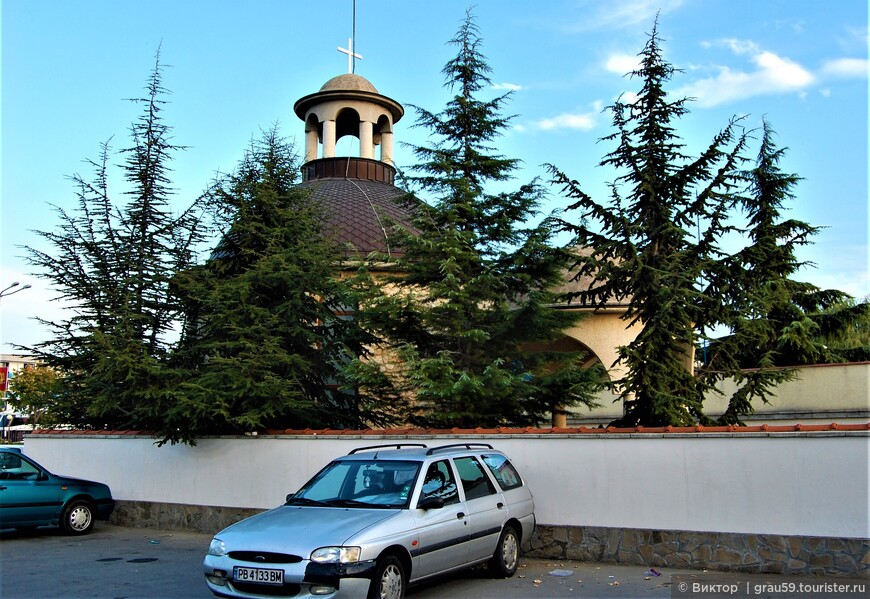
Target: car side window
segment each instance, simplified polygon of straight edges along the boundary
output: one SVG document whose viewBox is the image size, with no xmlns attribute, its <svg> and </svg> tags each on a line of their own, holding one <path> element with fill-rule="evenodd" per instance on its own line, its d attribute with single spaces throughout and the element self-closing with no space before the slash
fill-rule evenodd
<svg viewBox="0 0 870 599">
<path fill-rule="evenodd" d="M 0 469 L 5 470 L 20 468 L 21 464 L 23 461 L 21 457 L 15 453 L 11 452 L 0 452 Z"/>
<path fill-rule="evenodd" d="M 40 474 L 40 470 L 36 466 L 16 455 L 9 453 L 4 453 L 2 463 L 0 463 L 0 478 L 8 480 L 37 480 Z"/>
<path fill-rule="evenodd" d="M 443 500 L 445 505 L 458 503 L 459 497 L 456 481 L 448 462 L 445 460 L 431 463 L 427 471 L 424 480 L 420 498 L 422 500 L 430 498 L 439 498 Z"/>
<path fill-rule="evenodd" d="M 521 487 L 523 483 L 518 473 L 504 455 L 495 454 L 481 456 L 484 462 L 499 484 L 503 491 Z"/>
<path fill-rule="evenodd" d="M 460 476 L 465 494 L 467 500 L 483 497 L 496 493 L 496 490 L 477 459 L 473 457 L 463 457 L 453 459 Z"/>
</svg>

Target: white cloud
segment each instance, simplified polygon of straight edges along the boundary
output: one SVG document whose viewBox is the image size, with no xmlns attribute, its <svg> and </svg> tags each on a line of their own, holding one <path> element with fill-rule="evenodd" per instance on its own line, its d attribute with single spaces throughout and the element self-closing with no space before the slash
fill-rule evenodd
<svg viewBox="0 0 870 599">
<path fill-rule="evenodd" d="M 553 117 L 535 121 L 535 127 L 547 131 L 551 131 L 555 129 L 578 129 L 582 131 L 589 131 L 595 128 L 597 121 L 592 113 L 579 114 L 566 112 Z"/>
<path fill-rule="evenodd" d="M 869 68 L 867 59 L 845 58 L 828 61 L 822 66 L 822 72 L 826 75 L 837 77 L 867 77 Z"/>
<path fill-rule="evenodd" d="M 587 31 L 605 28 L 621 28 L 641 23 L 650 24 L 657 14 L 665 14 L 681 6 L 685 0 L 622 0 L 618 2 L 602 2 L 598 0 L 591 0 L 582 5 L 584 9 L 578 21 L 567 25 L 567 29 L 573 31 Z"/>
<path fill-rule="evenodd" d="M 565 112 L 553 117 L 543 118 L 534 121 L 528 125 L 517 124 L 512 127 L 516 132 L 524 132 L 530 129 L 547 131 L 562 130 L 575 130 L 588 131 L 593 129 L 598 126 L 599 118 L 604 105 L 602 101 L 596 101 L 591 104 L 590 110 L 586 112 Z"/>
<path fill-rule="evenodd" d="M 638 69 L 640 65 L 639 57 L 634 55 L 612 55 L 605 61 L 605 67 L 607 71 L 623 75 L 630 73 Z"/>
<path fill-rule="evenodd" d="M 816 77 L 807 69 L 798 63 L 771 52 L 763 50 L 755 43 L 747 40 L 727 39 L 719 41 L 719 45 L 725 46 L 738 56 L 748 56 L 754 67 L 743 70 L 719 65 L 717 75 L 696 81 L 676 91 L 676 95 L 696 98 L 699 106 L 714 106 L 759 95 L 778 93 L 802 93 L 816 81 Z"/>
<path fill-rule="evenodd" d="M 845 37 L 840 38 L 840 44 L 844 52 L 850 53 L 857 52 L 866 52 L 867 47 L 870 40 L 870 25 L 852 26 L 846 28 Z"/>
<path fill-rule="evenodd" d="M 763 52 L 754 58 L 760 69 L 757 73 L 760 83 L 769 82 L 775 90 L 780 89 L 784 90 L 805 88 L 813 82 L 814 78 L 811 73 L 795 62 L 780 57 L 770 52 Z"/>
<path fill-rule="evenodd" d="M 701 47 L 710 48 L 715 46 L 728 48 L 735 56 L 746 57 L 749 63 L 745 67 L 715 66 L 716 74 L 696 81 L 676 90 L 675 95 L 696 98 L 700 107 L 710 107 L 755 96 L 768 94 L 795 93 L 800 97 L 805 97 L 810 88 L 825 78 L 866 78 L 870 69 L 867 59 L 853 58 L 830 59 L 815 72 L 792 60 L 762 48 L 754 41 L 728 38 L 712 42 L 703 42 Z M 830 95 L 831 89 L 819 90 L 824 97 Z"/>
<path fill-rule="evenodd" d="M 756 54 L 760 53 L 760 49 L 756 43 L 748 40 L 741 40 L 734 38 L 727 38 L 719 41 L 719 45 L 723 45 L 731 49 L 734 53 L 739 55 L 752 54 Z M 708 44 L 707 47 L 710 47 L 716 44 Z"/>
<path fill-rule="evenodd" d="M 496 90 L 501 90 L 518 91 L 524 89 L 524 87 L 518 84 L 509 83 L 505 82 L 506 83 L 501 83 L 493 84 L 492 88 Z"/>
<path fill-rule="evenodd" d="M 626 105 L 631 105 L 636 103 L 639 97 L 636 92 L 625 92 L 619 97 L 619 101 Z"/>
</svg>

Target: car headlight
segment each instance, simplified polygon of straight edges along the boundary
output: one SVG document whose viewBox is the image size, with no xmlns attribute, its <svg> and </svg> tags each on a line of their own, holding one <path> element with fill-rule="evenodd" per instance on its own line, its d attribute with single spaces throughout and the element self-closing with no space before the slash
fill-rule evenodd
<svg viewBox="0 0 870 599">
<path fill-rule="evenodd" d="M 317 563 L 354 563 L 359 561 L 361 551 L 361 547 L 347 547 L 331 546 L 316 549 L 311 553 L 310 560 Z"/>
<path fill-rule="evenodd" d="M 214 537 L 211 542 L 208 551 L 208 555 L 217 556 L 222 556 L 226 554 L 226 546 L 224 542 L 218 538 Z"/>
</svg>

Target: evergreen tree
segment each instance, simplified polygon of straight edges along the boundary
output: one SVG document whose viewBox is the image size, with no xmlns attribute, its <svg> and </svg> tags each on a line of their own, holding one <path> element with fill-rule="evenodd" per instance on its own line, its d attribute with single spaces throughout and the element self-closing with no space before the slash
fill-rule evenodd
<svg viewBox="0 0 870 599">
<path fill-rule="evenodd" d="M 727 323 L 729 334 L 711 341 L 699 377 L 709 382 L 731 377 L 739 384 L 719 422 L 730 424 L 741 422 L 739 417 L 753 413 L 751 402 L 755 397 L 767 403 L 779 383 L 795 378 L 794 365 L 846 361 L 849 352 L 827 342 L 839 335 L 844 336 L 868 315 L 867 305 L 849 304 L 847 294 L 834 290 L 822 290 L 812 284 L 794 280 L 793 276 L 807 264 L 798 260 L 796 254 L 798 247 L 809 244 L 819 228 L 794 219 L 781 219 L 787 202 L 794 199 L 793 189 L 801 179 L 796 175 L 782 172 L 779 165 L 787 150 L 777 147 L 773 140 L 774 132 L 765 120 L 763 124 L 761 142 L 754 168 L 744 173 L 749 188 L 740 201 L 747 214 L 749 243 L 731 258 L 733 268 L 724 271 L 741 293 L 731 307 L 733 317 Z"/>
<path fill-rule="evenodd" d="M 729 123 L 697 158 L 688 156 L 675 130 L 676 121 L 687 113 L 686 99 L 670 100 L 665 88 L 676 69 L 664 60 L 656 24 L 640 56 L 640 67 L 631 74 L 641 80 L 642 88 L 632 101 L 618 100 L 610 109 L 616 131 L 603 140 L 616 143 L 616 149 L 605 156 L 600 165 L 613 167 L 620 173 L 612 184 L 610 203 L 600 203 L 582 191 L 579 183 L 551 165 L 552 177 L 572 201 L 567 210 L 580 212 L 575 222 L 562 219 L 562 227 L 573 234 L 572 244 L 592 250 L 578 253 L 574 266 L 577 279 L 587 277 L 593 282 L 575 295 L 582 303 L 596 308 L 616 299 L 627 303 L 626 321 L 641 325 L 637 339 L 619 349 L 619 362 L 626 367 L 626 375 L 613 383 L 625 405 L 625 415 L 614 424 L 629 426 L 686 425 L 706 421 L 702 411 L 703 397 L 709 387 L 692 375 L 693 352 L 699 333 L 721 322 L 733 293 L 727 278 L 720 275 L 723 254 L 717 243 L 730 229 L 726 220 L 737 180 L 737 169 L 745 139 L 735 120 Z"/>
<path fill-rule="evenodd" d="M 870 361 L 870 298 L 866 297 L 861 300 L 849 297 L 826 308 L 814 315 L 819 324 L 819 331 L 818 342 L 834 354 L 834 358 L 830 361 L 843 362 L 855 362 Z"/>
<path fill-rule="evenodd" d="M 173 272 L 193 262 L 195 246 L 201 239 L 195 204 L 177 216 L 172 211 L 169 166 L 173 153 L 183 148 L 171 143 L 171 128 L 162 121 L 161 113 L 166 92 L 162 85 L 162 69 L 158 50 L 145 97 L 134 101 L 143 104 L 142 116 L 131 126 L 132 147 L 122 151 L 127 156 L 122 168 L 128 185 L 128 201 L 119 206 L 109 193 L 110 145 L 103 144 L 99 160 L 90 162 L 96 172 L 89 182 L 77 174 L 71 178 L 78 187 L 76 211 L 72 212 L 56 207 L 62 223 L 57 231 L 37 232 L 55 251 L 27 248 L 29 263 L 41 270 L 36 275 L 48 280 L 59 293 L 59 301 L 70 302 L 69 316 L 57 322 L 39 319 L 51 332 L 52 338 L 28 349 L 47 365 L 62 374 L 70 403 L 69 424 L 145 428 L 153 424 L 154 404 L 162 392 L 162 376 L 173 333 L 179 318 L 179 304 L 168 285 Z"/>
<path fill-rule="evenodd" d="M 190 441 L 196 434 L 292 428 L 364 427 L 368 423 L 389 423 L 393 407 L 374 402 L 372 398 L 342 387 L 340 368 L 365 351 L 364 344 L 368 339 L 351 318 L 341 317 L 355 302 L 338 276 L 339 248 L 326 236 L 324 212 L 308 190 L 298 185 L 299 164 L 292 145 L 281 138 L 275 125 L 250 147 L 235 172 L 218 180 L 208 194 L 213 207 L 228 220 L 225 232 L 207 263 L 177 276 L 176 285 L 188 304 L 189 322 L 178 358 L 180 373 L 175 395 L 165 407 L 164 440 Z"/>
<path fill-rule="evenodd" d="M 537 217 L 543 190 L 537 179 L 512 191 L 490 192 L 487 186 L 509 182 L 519 161 L 496 154 L 490 145 L 510 123 L 501 113 L 510 93 L 487 100 L 478 97 L 489 82 L 490 68 L 480 50 L 482 40 L 470 10 L 451 42 L 459 52 L 443 69 L 447 87 L 456 94 L 438 114 L 415 106 L 419 116 L 417 125 L 430 130 L 434 145 L 412 148 L 419 162 L 411 179 L 433 202 L 418 206 L 413 224 L 415 231 L 402 236 L 403 254 L 397 265 L 401 274 L 392 280 L 393 285 L 361 306 L 360 317 L 385 340 L 389 350 L 399 357 L 405 390 L 415 398 L 418 424 L 440 427 L 463 427 L 538 424 L 559 404 L 593 403 L 591 395 L 601 373 L 580 370 L 577 365 L 580 356 L 530 351 L 533 344 L 552 340 L 579 318 L 576 313 L 551 309 L 558 299 L 552 289 L 562 281 L 565 254 L 552 248 L 553 221 L 545 220 L 538 226 L 523 226 Z"/>
</svg>

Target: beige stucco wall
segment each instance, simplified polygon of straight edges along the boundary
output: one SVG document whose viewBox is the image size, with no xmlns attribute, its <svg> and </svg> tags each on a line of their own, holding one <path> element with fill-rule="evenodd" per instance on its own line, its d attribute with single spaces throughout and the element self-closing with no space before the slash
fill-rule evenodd
<svg viewBox="0 0 870 599">
<path fill-rule="evenodd" d="M 609 372 L 611 380 L 621 378 L 626 373 L 623 364 L 615 365 L 618 357 L 617 348 L 631 342 L 639 332 L 640 325 L 627 326 L 627 322 L 623 320 L 624 309 L 614 308 L 593 312 L 575 326 L 565 331 L 565 335 L 586 346 Z M 594 424 L 605 424 L 623 415 L 622 401 L 617 401 L 617 395 L 606 390 L 599 394 L 599 407 L 592 409 L 578 409 L 574 411 L 575 417 L 569 417 L 569 424 L 579 418 L 583 423 Z"/>
<path fill-rule="evenodd" d="M 870 418 L 870 362 L 860 363 L 806 366 L 798 370 L 795 380 L 780 385 L 768 405 L 757 399 L 752 403 L 755 413 L 741 419 L 748 425 L 769 423 L 774 424 L 850 423 L 865 422 Z M 613 403 L 614 395 L 604 392 L 600 397 L 602 407 L 593 410 L 575 409 L 573 418 L 569 418 L 569 424 L 593 426 L 607 424 L 622 415 L 622 402 Z M 705 414 L 715 419 L 727 409 L 728 400 L 737 387 L 733 380 L 726 380 L 718 386 L 724 395 L 709 393 L 704 405 Z"/>
<path fill-rule="evenodd" d="M 747 424 L 777 423 L 784 424 L 831 422 L 847 423 L 867 421 L 870 416 L 870 363 L 853 363 L 807 366 L 799 369 L 795 380 L 780 385 L 774 397 L 767 404 L 757 399 L 752 402 L 755 413 L 742 419 Z M 640 331 L 641 324 L 630 326 L 623 318 L 624 308 L 616 307 L 592 312 L 576 326 L 565 331 L 566 335 L 589 348 L 609 371 L 611 380 L 625 376 L 625 365 L 614 365 L 618 357 L 617 348 L 631 342 Z M 594 426 L 607 424 L 623 415 L 623 406 L 615 394 L 606 391 L 599 394 L 600 407 L 592 409 L 576 408 L 568 419 L 568 426 L 581 425 Z M 726 410 L 729 399 L 737 389 L 737 384 L 730 379 L 717 386 L 723 394 L 709 393 L 704 404 L 704 413 L 715 419 Z"/>
<path fill-rule="evenodd" d="M 769 405 L 755 399 L 752 404 L 757 413 L 743 420 L 748 424 L 774 421 L 779 424 L 819 421 L 846 423 L 853 422 L 866 422 L 870 416 L 870 363 L 853 363 L 848 364 L 816 365 L 804 367 L 798 370 L 796 379 L 779 386 Z M 719 386 L 725 397 L 711 394 L 705 402 L 705 412 L 710 415 L 719 415 L 726 409 L 729 397 L 737 388 L 733 380 L 722 382 Z"/>
<path fill-rule="evenodd" d="M 639 325 L 629 326 L 622 318 L 625 310 L 619 309 L 604 309 L 589 314 L 575 326 L 566 330 L 565 335 L 576 340 L 589 348 L 596 355 L 611 374 L 611 378 L 620 378 L 624 373 L 624 368 L 620 365 L 614 366 L 618 357 L 617 348 L 633 341 L 640 329 Z"/>
</svg>

